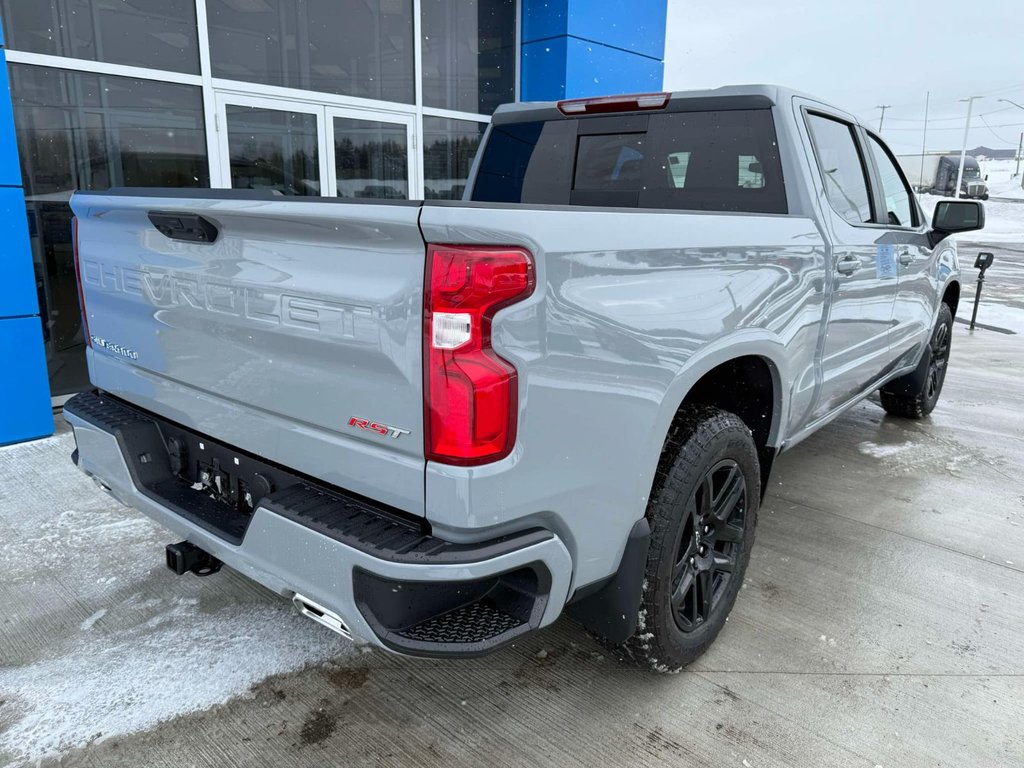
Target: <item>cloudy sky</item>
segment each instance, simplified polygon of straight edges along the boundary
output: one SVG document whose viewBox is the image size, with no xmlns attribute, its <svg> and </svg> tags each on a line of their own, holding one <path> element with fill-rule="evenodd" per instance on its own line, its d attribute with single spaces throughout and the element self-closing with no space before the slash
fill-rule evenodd
<svg viewBox="0 0 1024 768">
<path fill-rule="evenodd" d="M 854 113 L 877 128 L 880 111 L 875 106 L 888 103 L 882 134 L 897 152 L 920 151 L 926 92 L 931 91 L 927 144 L 930 150 L 960 149 L 967 105 L 958 100 L 975 94 L 985 97 L 975 102 L 968 146 L 1015 147 L 1024 128 L 1024 111 L 997 99 L 1010 99 L 1024 106 L 1024 0 L 668 0 L 668 25 L 665 58 L 665 90 L 678 90 L 744 83 L 776 83 L 809 92 Z"/>
</svg>

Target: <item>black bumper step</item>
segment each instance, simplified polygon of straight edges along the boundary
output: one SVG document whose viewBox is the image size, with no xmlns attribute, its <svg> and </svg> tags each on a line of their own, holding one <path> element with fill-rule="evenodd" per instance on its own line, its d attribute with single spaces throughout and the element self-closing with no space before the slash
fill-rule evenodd
<svg viewBox="0 0 1024 768">
<path fill-rule="evenodd" d="M 77 395 L 65 404 L 64 410 L 116 437 L 136 487 L 145 495 L 233 544 L 242 543 L 252 515 L 190 488 L 200 473 L 196 458 L 216 459 L 231 473 L 234 456 L 245 456 L 247 472 L 242 479 L 248 489 L 258 484 L 250 479 L 256 475 L 269 483 L 271 493 L 252 500 L 252 508 L 258 506 L 379 559 L 412 564 L 452 564 L 481 562 L 552 538 L 549 531 L 534 529 L 480 543 L 455 543 L 430 535 L 428 522 L 357 495 L 319 483 L 249 453 L 224 444 L 149 413 L 104 393 L 90 392 Z"/>
</svg>

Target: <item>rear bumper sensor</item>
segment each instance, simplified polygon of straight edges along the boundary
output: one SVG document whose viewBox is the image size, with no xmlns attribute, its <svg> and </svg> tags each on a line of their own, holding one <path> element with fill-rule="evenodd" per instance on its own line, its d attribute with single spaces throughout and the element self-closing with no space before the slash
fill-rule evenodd
<svg viewBox="0 0 1024 768">
<path fill-rule="evenodd" d="M 84 393 L 67 402 L 63 413 L 75 431 L 79 468 L 110 489 L 112 494 L 178 534 L 185 541 L 168 547 L 167 564 L 176 572 L 207 573 L 223 563 L 290 599 L 302 614 L 345 636 L 364 638 L 394 652 L 431 657 L 480 655 L 557 619 L 568 595 L 573 565 L 565 545 L 550 531 L 535 528 L 481 542 L 454 542 L 432 535 L 427 522 L 347 491 L 327 486 L 175 424 L 106 394 Z"/>
</svg>

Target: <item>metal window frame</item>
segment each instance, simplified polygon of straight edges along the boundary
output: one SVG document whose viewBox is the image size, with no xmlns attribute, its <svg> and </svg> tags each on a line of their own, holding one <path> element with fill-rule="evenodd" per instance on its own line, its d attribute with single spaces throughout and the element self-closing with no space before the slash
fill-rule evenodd
<svg viewBox="0 0 1024 768">
<path fill-rule="evenodd" d="M 365 113 L 366 118 L 387 121 L 388 115 L 404 120 L 412 118 L 410 177 L 410 193 L 421 199 L 424 195 L 423 116 L 446 118 L 486 124 L 492 119 L 490 115 L 424 106 L 422 82 L 422 0 L 412 0 L 413 28 L 414 104 L 405 104 L 213 77 L 212 69 L 206 0 L 195 0 L 200 74 L 192 74 L 9 49 L 5 50 L 7 62 L 138 79 L 201 87 L 211 188 L 225 188 L 230 182 L 230 171 L 220 134 L 222 126 L 218 124 L 218 105 L 224 97 L 266 98 L 329 109 L 350 109 Z M 521 35 L 522 1 L 516 0 L 514 40 L 514 98 L 519 101 L 521 82 Z"/>
</svg>

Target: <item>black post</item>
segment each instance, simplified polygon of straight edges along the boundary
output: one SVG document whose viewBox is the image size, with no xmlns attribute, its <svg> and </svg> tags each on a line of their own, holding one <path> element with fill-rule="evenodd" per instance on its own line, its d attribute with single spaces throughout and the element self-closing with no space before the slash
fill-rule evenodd
<svg viewBox="0 0 1024 768">
<path fill-rule="evenodd" d="M 979 270 L 976 293 L 969 330 L 973 331 L 975 327 L 976 318 L 986 271 L 992 265 L 995 256 L 989 252 L 979 252 L 974 267 Z"/>
</svg>

